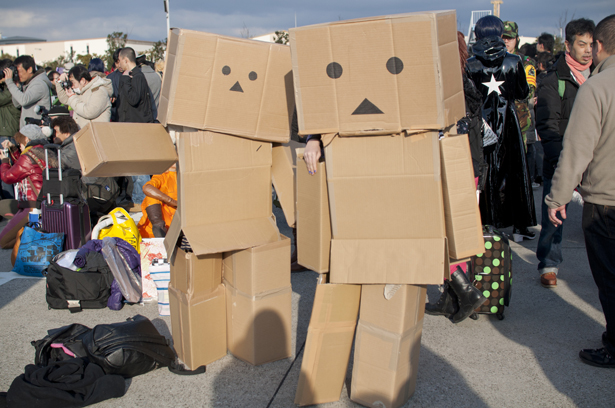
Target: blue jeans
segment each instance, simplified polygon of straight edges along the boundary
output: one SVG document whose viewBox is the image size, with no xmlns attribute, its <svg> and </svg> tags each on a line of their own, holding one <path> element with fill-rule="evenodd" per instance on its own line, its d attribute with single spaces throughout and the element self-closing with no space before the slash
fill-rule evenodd
<svg viewBox="0 0 615 408">
<path fill-rule="evenodd" d="M 150 179 L 150 175 L 141 175 L 137 176 L 132 176 L 133 184 L 131 195 L 132 203 L 140 205 L 145 198 L 145 194 L 143 192 L 143 187 Z"/>
<path fill-rule="evenodd" d="M 550 221 L 548 215 L 548 208 L 544 201 L 545 197 L 550 193 L 553 179 L 545 177 L 543 181 L 543 192 L 541 206 L 542 211 L 541 224 L 541 230 L 537 246 L 536 255 L 539 261 L 538 269 L 541 274 L 549 272 L 553 272 L 557 274 L 559 265 L 563 260 L 563 256 L 561 247 L 564 219 L 562 225 L 555 227 Z"/>
<path fill-rule="evenodd" d="M 606 335 L 603 335 L 603 343 L 610 355 L 615 355 L 615 250 L 615 207 L 594 204 L 585 202 L 583 210 L 582 224 L 585 240 L 587 254 L 593 277 L 599 291 L 599 297 L 606 320 Z"/>
</svg>

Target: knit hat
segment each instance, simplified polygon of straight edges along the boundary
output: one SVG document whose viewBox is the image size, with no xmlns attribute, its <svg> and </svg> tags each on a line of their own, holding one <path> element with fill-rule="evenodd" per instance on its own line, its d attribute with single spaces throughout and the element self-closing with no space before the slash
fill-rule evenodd
<svg viewBox="0 0 615 408">
<path fill-rule="evenodd" d="M 518 37 L 518 27 L 517 23 L 510 21 L 503 21 L 504 24 L 503 37 L 516 38 Z"/>
<path fill-rule="evenodd" d="M 47 139 L 42 130 L 38 125 L 32 124 L 28 124 L 21 128 L 14 136 L 15 141 L 19 144 L 26 144 L 24 139 L 27 138 L 32 142 L 41 140 L 39 144 L 43 144 L 43 145 L 48 143 Z"/>
</svg>

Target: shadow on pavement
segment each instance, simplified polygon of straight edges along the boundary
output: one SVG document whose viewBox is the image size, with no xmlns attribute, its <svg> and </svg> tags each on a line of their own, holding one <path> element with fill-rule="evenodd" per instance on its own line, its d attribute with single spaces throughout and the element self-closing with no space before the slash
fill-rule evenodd
<svg viewBox="0 0 615 408">
<path fill-rule="evenodd" d="M 14 279 L 0 286 L 0 309 L 1 309 L 12 302 L 39 282 L 40 282 L 40 279 Z"/>
</svg>

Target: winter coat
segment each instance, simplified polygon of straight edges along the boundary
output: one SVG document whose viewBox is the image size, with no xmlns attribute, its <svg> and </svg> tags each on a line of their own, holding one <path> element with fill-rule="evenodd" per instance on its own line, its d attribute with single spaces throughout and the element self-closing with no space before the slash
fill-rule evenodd
<svg viewBox="0 0 615 408">
<path fill-rule="evenodd" d="M 152 112 L 152 99 L 150 90 L 144 75 L 138 67 L 131 69 L 130 76 L 124 75 L 120 76 L 119 91 L 119 97 L 118 118 L 119 122 L 152 123 L 154 119 Z"/>
<path fill-rule="evenodd" d="M 0 136 L 11 137 L 19 130 L 19 123 L 21 114 L 20 109 L 16 108 L 12 100 L 12 95 L 6 86 L 0 84 Z"/>
<path fill-rule="evenodd" d="M 73 139 L 73 135 L 72 135 L 62 142 L 60 147 L 62 164 L 62 168 L 68 168 L 72 169 L 81 170 L 79 158 L 77 154 Z"/>
<path fill-rule="evenodd" d="M 579 86 L 573 76 L 563 54 L 541 82 L 538 92 L 538 98 L 536 110 L 536 129 L 541 139 L 544 154 L 543 177 L 552 178 L 562 149 L 563 137 L 567 127 Z M 565 86 L 562 98 L 559 94 L 559 84 L 561 80 Z"/>
<path fill-rule="evenodd" d="M 74 112 L 73 118 L 78 125 L 82 128 L 87 125 L 90 121 L 101 122 L 109 122 L 111 114 L 111 105 L 110 98 L 113 94 L 113 90 L 111 80 L 104 78 L 94 76 L 91 81 L 82 88 L 80 96 L 76 94 L 68 97 L 65 90 L 61 86 L 60 82 L 56 82 L 56 89 L 60 102 L 71 107 Z"/>
<path fill-rule="evenodd" d="M 502 38 L 494 36 L 481 39 L 473 45 L 473 56 L 466 63 L 466 74 L 474 83 L 483 96 L 482 117 L 498 137 L 497 142 L 484 148 L 483 152 L 488 168 L 485 187 L 480 197 L 481 218 L 484 224 L 502 228 L 513 225 L 520 228 L 536 225 L 533 193 L 530 181 L 523 140 L 513 101 L 526 98 L 529 92 L 523 64 L 520 57 L 508 53 Z"/>
<path fill-rule="evenodd" d="M 116 70 L 107 75 L 107 79 L 111 79 L 113 88 L 113 93 L 112 97 L 116 100 L 112 103 L 111 114 L 111 122 L 118 122 L 119 118 L 118 116 L 119 98 L 119 81 L 123 73 L 118 70 Z"/>
<path fill-rule="evenodd" d="M 21 91 L 13 81 L 11 77 L 6 78 L 6 84 L 12 96 L 13 103 L 17 108 L 21 107 L 21 113 L 19 125 L 20 130 L 25 124 L 25 118 L 30 117 L 38 119 L 42 118 L 40 114 L 35 113 L 35 107 L 38 105 L 44 106 L 48 111 L 51 107 L 51 91 L 53 85 L 47 76 L 43 68 L 40 68 L 30 80 L 23 85 Z"/>
<path fill-rule="evenodd" d="M 0 168 L 0 177 L 3 182 L 7 184 L 14 184 L 18 183 L 18 194 L 19 208 L 33 208 L 37 206 L 36 201 L 43 184 L 43 170 L 46 166 L 44 150 L 43 146 L 47 141 L 35 140 L 28 144 L 23 153 L 19 153 L 19 151 L 14 149 L 10 152 L 15 164 L 10 165 L 8 159 L 3 159 Z M 49 157 L 50 167 L 57 167 L 57 158 Z"/>
<path fill-rule="evenodd" d="M 573 191 L 577 185 L 585 201 L 596 205 L 615 206 L 615 177 L 613 177 L 613 158 L 615 154 L 615 78 L 615 54 L 599 63 L 587 81 L 580 87 L 563 140 L 563 147 L 553 179 L 551 192 L 545 199 L 545 203 L 552 209 L 565 205 L 571 200 Z M 611 224 L 604 233 L 605 237 L 613 231 Z"/>
</svg>

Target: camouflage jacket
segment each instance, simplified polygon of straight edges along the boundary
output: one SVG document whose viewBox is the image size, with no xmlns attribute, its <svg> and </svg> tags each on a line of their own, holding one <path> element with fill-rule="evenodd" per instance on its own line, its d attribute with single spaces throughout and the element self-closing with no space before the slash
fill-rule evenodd
<svg viewBox="0 0 615 408">
<path fill-rule="evenodd" d="M 521 56 L 528 84 L 530 91 L 527 99 L 515 101 L 516 110 L 525 145 L 526 141 L 526 133 L 531 125 L 531 118 L 528 101 L 534 97 L 536 89 L 536 63 L 532 58 L 525 56 Z"/>
</svg>

